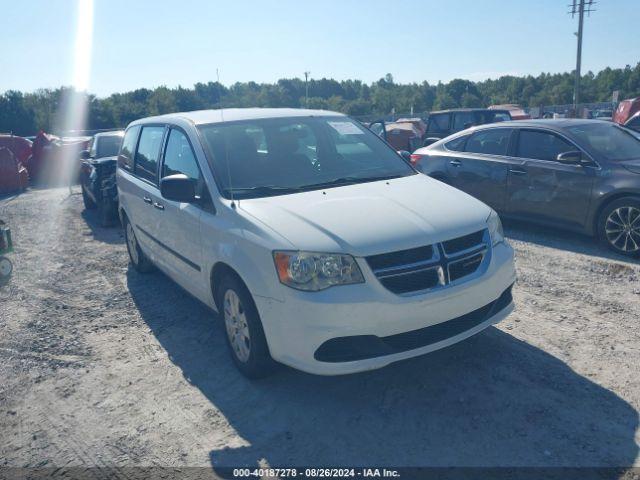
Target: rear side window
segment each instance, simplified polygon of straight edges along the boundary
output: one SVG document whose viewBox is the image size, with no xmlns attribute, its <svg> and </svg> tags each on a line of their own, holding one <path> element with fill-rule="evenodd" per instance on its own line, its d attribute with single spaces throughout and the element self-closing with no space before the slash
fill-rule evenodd
<svg viewBox="0 0 640 480">
<path fill-rule="evenodd" d="M 143 127 L 141 133 L 137 151 L 135 157 L 135 162 L 134 173 L 144 179 L 157 183 L 157 168 L 160 149 L 165 128 L 162 126 L 151 126 L 149 127 Z"/>
<path fill-rule="evenodd" d="M 449 129 L 449 122 L 450 114 L 438 114 L 436 115 L 429 116 L 428 123 L 428 133 L 448 133 Z"/>
<path fill-rule="evenodd" d="M 477 122 L 473 113 L 474 112 L 462 112 L 454 114 L 454 118 L 453 127 L 453 131 L 456 132 L 463 130 L 472 126 Z"/>
<path fill-rule="evenodd" d="M 465 150 L 466 152 L 496 155 L 507 155 L 510 137 L 512 130 L 505 128 L 501 128 L 497 129 L 492 129 L 482 130 L 472 135 L 467 142 Z"/>
<path fill-rule="evenodd" d="M 196 181 L 200 180 L 200 173 L 194 153 L 186 136 L 180 130 L 172 129 L 170 132 L 166 147 L 162 172 L 162 177 L 177 174 L 183 174 Z"/>
<path fill-rule="evenodd" d="M 464 151 L 466 142 L 468 140 L 469 136 L 470 135 L 463 135 L 463 136 L 456 138 L 445 144 L 445 146 L 448 150 L 455 151 Z"/>
<path fill-rule="evenodd" d="M 133 171 L 133 155 L 136 145 L 140 126 L 135 126 L 128 129 L 125 134 L 118 158 L 118 165 L 126 170 Z"/>
<path fill-rule="evenodd" d="M 555 161 L 560 153 L 579 150 L 576 147 L 553 133 L 540 131 L 528 130 L 521 130 L 519 134 L 519 139 L 517 153 L 518 157 L 551 161 Z"/>
</svg>

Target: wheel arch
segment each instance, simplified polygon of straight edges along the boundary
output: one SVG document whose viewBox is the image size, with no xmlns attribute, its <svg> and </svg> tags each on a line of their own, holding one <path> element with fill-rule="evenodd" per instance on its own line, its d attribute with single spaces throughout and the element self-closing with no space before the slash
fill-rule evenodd
<svg viewBox="0 0 640 480">
<path fill-rule="evenodd" d="M 210 287 L 213 298 L 213 303 L 220 312 L 220 307 L 218 304 L 218 294 L 217 289 L 222 279 L 226 275 L 231 275 L 238 279 L 239 282 L 250 292 L 250 291 L 246 283 L 235 269 L 228 264 L 222 261 L 218 261 L 211 269 L 210 276 Z"/>
<path fill-rule="evenodd" d="M 590 234 L 595 235 L 599 234 L 598 230 L 598 226 L 600 218 L 603 212 L 611 203 L 624 198 L 633 198 L 640 201 L 640 192 L 634 191 L 623 191 L 613 193 L 601 199 L 597 207 L 594 211 L 594 214 L 591 220 L 590 224 L 591 230 Z"/>
</svg>

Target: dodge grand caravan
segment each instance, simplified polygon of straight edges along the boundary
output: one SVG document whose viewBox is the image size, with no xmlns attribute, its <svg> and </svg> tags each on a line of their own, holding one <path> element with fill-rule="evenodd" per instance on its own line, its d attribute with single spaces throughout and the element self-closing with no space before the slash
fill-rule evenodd
<svg viewBox="0 0 640 480">
<path fill-rule="evenodd" d="M 138 120 L 128 125 L 118 159 L 117 178 L 121 217 L 132 267 L 143 273 L 156 266 L 189 292 L 221 314 L 233 361 L 247 377 L 264 376 L 277 361 L 314 374 L 342 374 L 372 369 L 442 348 L 464 339 L 505 318 L 513 308 L 511 290 L 515 277 L 512 248 L 505 241 L 498 215 L 483 203 L 449 186 L 417 173 L 405 160 L 366 128 L 339 113 L 291 109 L 225 109 L 172 114 Z"/>
</svg>

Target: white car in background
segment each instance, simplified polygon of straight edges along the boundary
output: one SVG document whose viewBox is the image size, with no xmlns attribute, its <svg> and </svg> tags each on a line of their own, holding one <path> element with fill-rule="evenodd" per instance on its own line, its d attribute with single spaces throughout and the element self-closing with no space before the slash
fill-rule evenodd
<svg viewBox="0 0 640 480">
<path fill-rule="evenodd" d="M 343 374 L 372 369 L 451 345 L 505 318 L 513 309 L 511 290 L 515 277 L 512 248 L 505 241 L 498 215 L 485 204 L 449 186 L 417 173 L 405 160 L 365 127 L 336 112 L 289 109 L 227 109 L 170 114 L 136 121 L 128 125 L 120 154 L 117 176 L 121 215 L 132 265 L 142 273 L 155 265 L 188 291 L 221 314 L 234 363 L 248 377 L 264 376 L 277 361 L 314 374 Z"/>
</svg>

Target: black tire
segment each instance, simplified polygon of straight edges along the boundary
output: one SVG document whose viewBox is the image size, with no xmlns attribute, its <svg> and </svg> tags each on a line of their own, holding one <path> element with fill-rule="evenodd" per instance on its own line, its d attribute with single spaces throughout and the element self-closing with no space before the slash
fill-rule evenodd
<svg viewBox="0 0 640 480">
<path fill-rule="evenodd" d="M 151 261 L 141 249 L 136 237 L 133 227 L 125 215 L 124 219 L 125 241 L 129 255 L 131 265 L 140 273 L 146 273 L 151 272 L 154 268 L 153 264 Z"/>
<path fill-rule="evenodd" d="M 216 301 L 225 332 L 226 341 L 233 361 L 242 374 L 248 378 L 253 379 L 266 377 L 273 372 L 276 364 L 271 357 L 257 309 L 250 293 L 241 280 L 233 274 L 227 274 L 222 279 L 216 289 Z M 228 292 L 235 294 L 239 299 L 241 310 L 248 328 L 248 357 L 244 359 L 232 343 L 230 330 L 227 325 L 227 317 L 230 313 L 226 311 L 225 298 Z"/>
<path fill-rule="evenodd" d="M 0 255 L 0 287 L 6 285 L 9 281 L 12 275 L 13 265 L 9 258 Z"/>
<path fill-rule="evenodd" d="M 597 233 L 600 240 L 609 248 L 619 254 L 632 257 L 640 257 L 640 197 L 625 197 L 614 201 L 605 206 L 598 219 L 597 228 Z"/>
<path fill-rule="evenodd" d="M 88 195 L 85 190 L 84 185 L 81 185 L 81 189 L 83 202 L 85 209 L 90 210 L 96 209 L 97 205 L 95 203 Z"/>
</svg>

